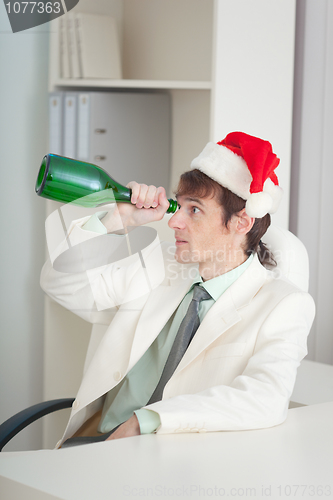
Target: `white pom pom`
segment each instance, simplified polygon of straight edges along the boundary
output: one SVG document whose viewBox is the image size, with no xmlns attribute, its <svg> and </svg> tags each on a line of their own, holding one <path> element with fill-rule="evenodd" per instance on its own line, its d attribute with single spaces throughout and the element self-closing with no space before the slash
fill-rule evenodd
<svg viewBox="0 0 333 500">
<path fill-rule="evenodd" d="M 251 194 L 247 201 L 245 206 L 246 212 L 250 217 L 259 218 L 264 216 L 271 211 L 273 203 L 273 199 L 268 193 L 264 192 L 256 193 Z"/>
<path fill-rule="evenodd" d="M 269 178 L 265 181 L 264 188 L 264 192 L 268 193 L 271 196 L 272 200 L 272 206 L 270 212 L 270 213 L 274 213 L 276 212 L 278 208 L 283 195 L 283 191 L 282 188 L 277 185 L 275 185 Z"/>
</svg>

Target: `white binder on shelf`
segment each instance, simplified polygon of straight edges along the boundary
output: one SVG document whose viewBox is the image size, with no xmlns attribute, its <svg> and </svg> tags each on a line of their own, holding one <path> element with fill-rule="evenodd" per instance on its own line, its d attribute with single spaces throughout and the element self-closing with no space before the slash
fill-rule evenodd
<svg viewBox="0 0 333 500">
<path fill-rule="evenodd" d="M 89 149 L 90 121 L 89 123 L 90 115 L 90 93 L 82 93 L 78 95 L 78 116 L 77 131 L 78 129 L 77 138 L 77 157 L 79 160 L 89 162 Z"/>
<path fill-rule="evenodd" d="M 59 48 L 60 70 L 60 74 L 61 78 L 66 79 L 71 78 L 69 54 L 68 33 L 66 16 L 62 16 L 59 20 Z"/>
<path fill-rule="evenodd" d="M 72 78 L 76 79 L 82 77 L 80 64 L 79 63 L 78 45 L 76 28 L 75 17 L 75 13 L 71 12 L 64 16 L 67 22 L 67 29 L 68 49 L 69 57 L 70 73 Z"/>
<path fill-rule="evenodd" d="M 77 140 L 77 93 L 73 92 L 69 93 L 65 93 L 64 102 L 64 113 L 63 136 L 63 155 L 70 158 L 76 158 Z"/>
<path fill-rule="evenodd" d="M 78 58 L 83 78 L 88 79 L 92 78 L 97 79 L 122 79 L 122 74 L 120 56 L 119 44 L 116 21 L 113 17 L 109 16 L 84 13 L 75 13 L 75 19 L 78 48 Z"/>
<path fill-rule="evenodd" d="M 63 92 L 54 92 L 49 94 L 49 152 L 55 154 L 62 155 L 62 146 L 63 124 Z"/>
<path fill-rule="evenodd" d="M 79 94 L 78 101 L 78 130 L 77 159 L 98 165 L 103 168 L 116 180 L 125 185 L 132 180 L 150 185 L 163 186 L 169 191 L 170 170 L 170 96 L 166 93 L 112 92 L 88 92 Z"/>
</svg>

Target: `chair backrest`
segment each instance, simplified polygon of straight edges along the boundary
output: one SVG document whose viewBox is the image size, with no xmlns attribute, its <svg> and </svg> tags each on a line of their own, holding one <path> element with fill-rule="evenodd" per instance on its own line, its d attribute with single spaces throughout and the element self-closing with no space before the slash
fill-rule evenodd
<svg viewBox="0 0 333 500">
<path fill-rule="evenodd" d="M 297 286 L 304 291 L 308 291 L 309 285 L 309 262 L 307 250 L 303 244 L 294 234 L 287 230 L 277 226 L 271 225 L 262 239 L 263 241 L 272 252 L 277 263 L 277 267 L 276 270 L 283 275 Z"/>
</svg>

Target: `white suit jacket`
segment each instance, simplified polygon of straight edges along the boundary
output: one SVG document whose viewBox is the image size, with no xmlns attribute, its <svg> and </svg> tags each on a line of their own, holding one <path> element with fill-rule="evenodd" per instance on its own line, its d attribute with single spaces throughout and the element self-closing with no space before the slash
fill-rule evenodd
<svg viewBox="0 0 333 500">
<path fill-rule="evenodd" d="M 256 255 L 249 267 L 214 304 L 203 320 L 183 358 L 165 388 L 162 400 L 146 407 L 159 413 L 161 421 L 157 433 L 221 431 L 264 428 L 280 424 L 286 418 L 289 400 L 294 386 L 297 368 L 307 352 L 307 338 L 315 313 L 314 303 L 310 295 L 300 290 L 287 280 L 263 268 Z M 180 303 L 192 283 L 194 264 L 181 265 L 174 260 L 172 244 L 160 243 L 158 238 L 139 255 L 84 272 L 66 273 L 56 271 L 49 260 L 42 269 L 41 286 L 54 300 L 88 321 L 109 325 L 82 380 L 62 442 L 73 435 L 88 418 L 101 408 L 105 394 L 118 384 L 149 347 Z M 72 243 L 75 244 L 88 237 L 78 223 L 72 227 Z M 63 250 L 58 247 L 57 255 Z"/>
</svg>

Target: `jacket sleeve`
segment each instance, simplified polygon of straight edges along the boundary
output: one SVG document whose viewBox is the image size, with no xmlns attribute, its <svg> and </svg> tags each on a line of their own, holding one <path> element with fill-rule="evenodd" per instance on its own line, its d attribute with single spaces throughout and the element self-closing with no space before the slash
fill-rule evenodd
<svg viewBox="0 0 333 500">
<path fill-rule="evenodd" d="M 155 403 L 145 408 L 158 412 L 162 423 L 157 432 L 161 434 L 180 432 L 193 432 L 246 430 L 270 427 L 282 423 L 287 416 L 288 404 L 295 383 L 297 368 L 307 352 L 306 342 L 314 317 L 315 309 L 313 300 L 309 294 L 301 292 L 294 292 L 282 299 L 265 320 L 258 333 L 255 349 L 242 374 L 236 377 L 230 385 L 215 386 L 198 393 L 181 395 Z"/>
<path fill-rule="evenodd" d="M 118 253 L 118 259 L 114 261 L 113 256 L 114 251 L 122 244 L 126 247 L 126 236 L 113 235 L 107 234 L 103 235 L 82 229 L 82 225 L 87 222 L 87 217 L 73 222 L 66 238 L 61 243 L 54 246 L 49 258 L 42 268 L 40 283 L 43 290 L 54 300 L 66 308 L 89 322 L 109 325 L 118 309 L 123 305 L 137 300 L 143 297 L 159 284 L 163 280 L 164 274 L 163 258 L 158 237 L 146 248 L 141 251 L 129 256 L 123 256 L 122 252 Z"/>
</svg>

